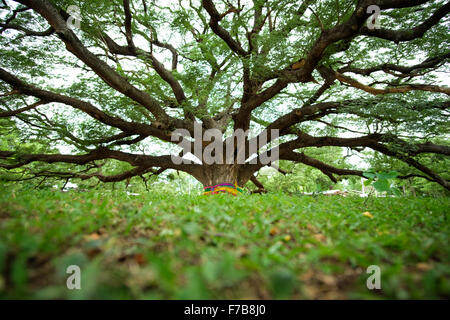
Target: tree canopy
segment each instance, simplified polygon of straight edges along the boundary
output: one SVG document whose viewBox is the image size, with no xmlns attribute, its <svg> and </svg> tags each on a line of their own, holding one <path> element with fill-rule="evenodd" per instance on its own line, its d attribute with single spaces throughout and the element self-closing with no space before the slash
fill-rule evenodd
<svg viewBox="0 0 450 320">
<path fill-rule="evenodd" d="M 175 129 L 185 129 L 193 136 L 196 122 L 204 129 L 216 129 L 227 138 L 239 129 L 255 133 L 246 138 L 245 145 L 253 137 L 269 131 L 268 139 L 258 152 L 257 159 L 277 149 L 280 160 L 303 164 L 318 169 L 335 183 L 341 176 L 363 176 L 364 170 L 327 163 L 315 156 L 327 147 L 347 148 L 352 154 L 372 150 L 387 162 L 391 158 L 404 164 L 400 178 L 419 177 L 439 184 L 449 190 L 448 172 L 435 169 L 446 164 L 450 155 L 448 115 L 450 89 L 447 85 L 450 39 L 448 34 L 450 3 L 445 1 L 407 0 L 272 0 L 181 0 L 177 1 L 115 0 L 70 1 L 66 0 L 1 0 L 0 5 L 0 167 L 12 173 L 9 180 L 45 177 L 96 179 L 106 182 L 126 180 L 136 176 L 146 179 L 170 169 L 186 172 L 205 185 L 227 182 L 243 185 L 250 180 L 260 189 L 264 186 L 254 175 L 266 164 L 249 162 L 252 155 L 247 151 L 245 164 L 207 164 L 199 158 L 176 164 L 171 155 L 181 152 L 171 137 Z M 110 160 L 126 163 L 119 173 L 107 174 L 105 169 Z M 367 8 L 373 4 L 382 12 L 377 17 Z M 277 140 L 269 132 L 275 128 L 280 136 Z M 372 24 L 374 18 L 379 19 L 379 29 Z M 208 141 L 200 146 L 208 148 Z"/>
</svg>

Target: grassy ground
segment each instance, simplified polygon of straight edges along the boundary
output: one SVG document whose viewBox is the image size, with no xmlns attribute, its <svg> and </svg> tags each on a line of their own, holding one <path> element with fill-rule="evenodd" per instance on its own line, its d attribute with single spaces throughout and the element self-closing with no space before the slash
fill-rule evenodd
<svg viewBox="0 0 450 320">
<path fill-rule="evenodd" d="M 313 299 L 378 298 L 382 299 L 435 298 L 450 298 L 449 198 L 425 199 L 413 198 L 372 198 L 367 200 L 359 198 L 294 196 L 272 194 L 234 197 L 226 195 L 196 197 L 156 194 L 130 197 L 120 193 L 114 194 L 10 190 L 0 187 L 0 299 L 18 298 L 145 299 L 267 299 Z M 66 285 L 68 265 L 80 265 L 82 275 L 81 290 L 67 290 Z M 366 286 L 368 265 L 380 265 L 382 290 L 368 290 Z"/>
</svg>

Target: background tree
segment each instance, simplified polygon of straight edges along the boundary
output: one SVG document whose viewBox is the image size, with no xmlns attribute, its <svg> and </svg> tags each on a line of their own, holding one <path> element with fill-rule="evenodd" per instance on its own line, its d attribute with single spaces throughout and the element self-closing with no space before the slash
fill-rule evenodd
<svg viewBox="0 0 450 320">
<path fill-rule="evenodd" d="M 415 196 L 419 195 L 424 196 L 440 196 L 449 195 L 449 191 L 442 188 L 431 180 L 412 175 L 406 179 L 396 181 L 397 186 L 403 191 L 405 195 L 410 195 Z M 416 170 L 412 171 L 407 164 L 396 159 L 390 158 L 382 154 L 372 154 L 367 155 L 367 161 L 370 165 L 371 171 L 383 171 L 385 172 L 393 170 L 398 172 L 405 177 L 413 172 L 420 176 L 420 172 Z M 449 158 L 439 154 L 423 154 L 418 157 L 418 159 L 421 163 L 430 168 L 445 179 L 448 180 L 450 179 L 448 168 L 450 164 Z"/>
<path fill-rule="evenodd" d="M 262 188 L 255 175 L 265 164 L 206 164 L 200 159 L 176 165 L 167 151 L 180 152 L 172 147 L 171 134 L 175 129 L 187 129 L 193 137 L 195 121 L 205 129 L 217 128 L 227 138 L 237 129 L 258 131 L 280 129 L 278 146 L 271 135 L 257 159 L 278 147 L 280 159 L 317 168 L 335 183 L 343 175 L 362 176 L 362 171 L 333 166 L 310 156 L 309 148 L 336 147 L 347 148 L 356 154 L 367 148 L 407 164 L 410 170 L 401 177 L 422 177 L 449 189 L 449 181 L 420 160 L 422 154 L 450 155 L 447 121 L 450 89 L 443 84 L 447 78 L 449 57 L 448 16 L 450 3 L 443 1 L 405 0 L 253 1 L 194 1 L 98 0 L 92 1 L 2 0 L 0 10 L 0 118 L 12 118 L 21 138 L 0 152 L 1 167 L 8 170 L 20 168 L 30 177 L 93 178 L 106 182 L 126 180 L 137 175 L 145 179 L 171 169 L 187 172 L 205 185 L 236 181 L 240 186 L 250 180 Z M 369 29 L 367 7 L 374 4 L 381 8 L 380 29 Z M 129 164 L 121 173 L 105 174 L 104 166 L 111 159 Z M 79 6 L 81 18 L 80 29 L 70 25 L 70 5 Z M 39 141 L 48 150 L 27 150 L 23 141 Z M 56 167 L 54 163 L 69 164 Z"/>
</svg>

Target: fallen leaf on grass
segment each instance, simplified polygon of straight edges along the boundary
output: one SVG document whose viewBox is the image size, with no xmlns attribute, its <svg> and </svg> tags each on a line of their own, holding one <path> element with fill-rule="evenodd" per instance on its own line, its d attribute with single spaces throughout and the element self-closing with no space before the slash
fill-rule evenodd
<svg viewBox="0 0 450 320">
<path fill-rule="evenodd" d="M 319 274 L 316 275 L 316 277 L 318 280 L 326 285 L 331 286 L 335 286 L 337 282 L 337 279 L 333 276 L 332 275 L 319 273 Z"/>
<path fill-rule="evenodd" d="M 91 248 L 87 250 L 87 256 L 91 259 L 100 254 L 103 251 L 100 248 L 96 247 L 95 248 Z"/>
<path fill-rule="evenodd" d="M 363 216 L 370 217 L 368 218 L 373 218 L 373 215 L 369 212 L 367 211 L 363 213 Z"/>
<path fill-rule="evenodd" d="M 279 229 L 276 227 L 272 227 L 270 230 L 270 235 L 273 236 L 279 233 Z"/>
<path fill-rule="evenodd" d="M 428 263 L 422 262 L 416 264 L 416 268 L 421 271 L 427 271 L 431 269 L 432 269 L 432 265 Z"/>
<path fill-rule="evenodd" d="M 87 240 L 96 240 L 100 239 L 100 235 L 96 232 L 93 233 L 88 235 L 86 235 L 83 237 Z"/>
<path fill-rule="evenodd" d="M 141 265 L 145 264 L 146 261 L 144 255 L 141 253 L 137 254 L 134 255 L 134 260 L 137 264 Z"/>
<path fill-rule="evenodd" d="M 323 242 L 327 241 L 326 240 L 326 237 L 322 234 L 319 233 L 312 236 L 318 241 Z"/>
<path fill-rule="evenodd" d="M 242 246 L 237 249 L 237 254 L 238 252 L 239 257 L 243 257 L 248 255 L 249 253 L 249 252 L 248 248 L 247 248 L 243 246 Z"/>
<path fill-rule="evenodd" d="M 306 228 L 310 231 L 314 233 L 318 232 L 318 229 L 314 226 L 313 225 L 308 223 L 306 226 Z"/>
</svg>

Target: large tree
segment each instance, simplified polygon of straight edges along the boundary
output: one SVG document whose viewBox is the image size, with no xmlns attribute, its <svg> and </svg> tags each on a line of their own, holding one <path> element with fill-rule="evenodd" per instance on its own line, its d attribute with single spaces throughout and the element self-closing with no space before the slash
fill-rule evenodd
<svg viewBox="0 0 450 320">
<path fill-rule="evenodd" d="M 1 123 L 11 131 L 17 131 L 19 138 L 0 151 L 0 166 L 26 177 L 96 178 L 106 182 L 159 174 L 169 169 L 184 171 L 193 176 L 205 186 L 224 182 L 242 185 L 250 180 L 263 189 L 254 175 L 266 164 L 248 162 L 253 155 L 246 151 L 246 163 L 208 164 L 201 160 L 180 163 L 172 159 L 170 152 L 174 152 L 172 133 L 177 129 L 184 129 L 193 136 L 196 123 L 204 129 L 218 129 L 225 138 L 240 129 L 257 133 L 269 132 L 268 138 L 256 155 L 258 159 L 277 148 L 280 159 L 318 168 L 333 181 L 345 175 L 362 176 L 364 171 L 333 166 L 308 155 L 308 148 L 341 147 L 356 153 L 367 148 L 402 161 L 411 167 L 411 172 L 403 177 L 417 176 L 436 182 L 448 190 L 450 185 L 445 177 L 420 162 L 421 155 L 431 153 L 450 156 L 450 146 L 436 141 L 447 141 L 449 127 L 447 123 L 450 90 L 443 82 L 448 79 L 449 39 L 448 35 L 450 3 L 443 1 L 409 0 L 220 0 L 181 0 L 177 1 L 139 0 L 54 0 L 0 0 L 0 117 L 14 120 Z M 130 169 L 118 174 L 108 175 L 101 168 L 108 158 L 130 163 Z M 36 141 L 48 147 L 47 152 L 33 152 L 22 143 Z M 81 21 L 78 25 L 72 5 L 78 6 Z M 381 11 L 380 16 L 367 8 L 375 4 Z M 275 141 L 271 129 L 279 129 L 280 137 Z M 68 152 L 55 152 L 63 144 Z M 201 148 L 207 148 L 209 142 L 202 141 Z M 55 163 L 71 164 L 48 167 Z"/>
</svg>

